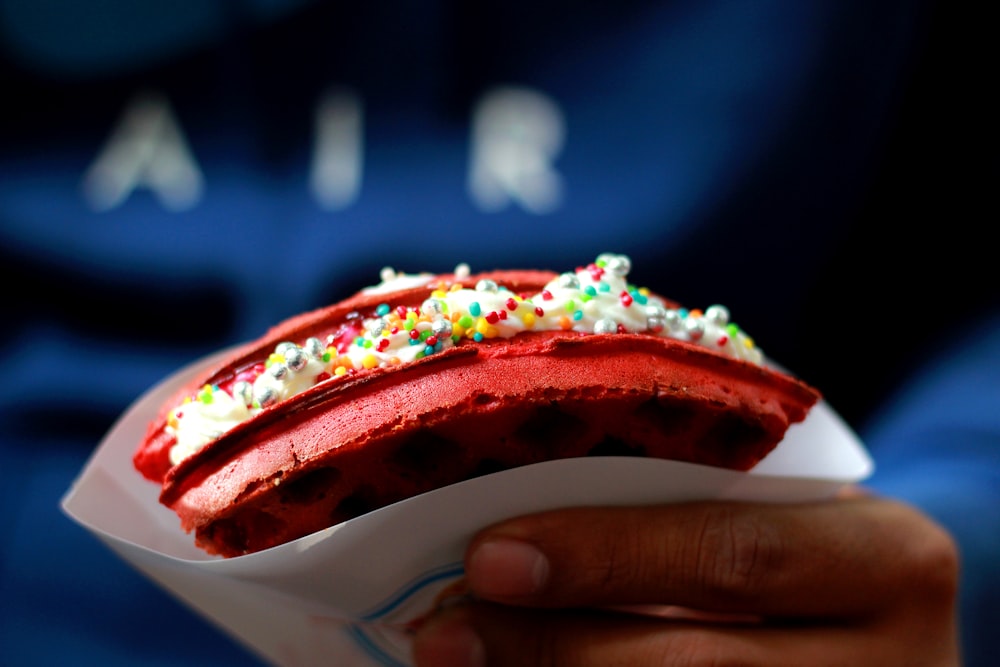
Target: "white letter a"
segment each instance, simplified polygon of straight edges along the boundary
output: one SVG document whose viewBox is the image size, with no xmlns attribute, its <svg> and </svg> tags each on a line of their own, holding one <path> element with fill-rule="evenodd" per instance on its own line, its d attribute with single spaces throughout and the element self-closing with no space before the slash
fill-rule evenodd
<svg viewBox="0 0 1000 667">
<path fill-rule="evenodd" d="M 128 105 L 120 121 L 103 149 L 84 175 L 83 193 L 91 207 L 97 211 L 107 211 L 121 205 L 133 191 L 141 187 L 149 188 L 166 209 L 178 211 L 190 208 L 197 204 L 203 192 L 203 176 L 187 145 L 179 125 L 165 97 L 155 93 L 146 93 L 138 96 Z"/>
</svg>

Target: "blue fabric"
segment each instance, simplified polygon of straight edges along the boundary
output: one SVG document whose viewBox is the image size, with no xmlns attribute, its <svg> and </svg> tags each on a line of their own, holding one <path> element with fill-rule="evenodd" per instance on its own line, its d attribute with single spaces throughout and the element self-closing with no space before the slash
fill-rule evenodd
<svg viewBox="0 0 1000 667">
<path fill-rule="evenodd" d="M 973 51 L 988 23 L 929 2 L 758 1 L 571 3 L 558 2 L 344 4 L 271 0 L 186 3 L 88 3 L 0 0 L 0 77 L 7 93 L 0 124 L 0 261 L 7 276 L 0 352 L 6 381 L 0 384 L 1 485 L 0 638 L 5 664 L 230 664 L 253 659 L 122 563 L 58 511 L 57 502 L 113 420 L 142 391 L 193 358 L 250 337 L 288 315 L 329 302 L 377 280 L 379 268 L 446 271 L 465 261 L 475 270 L 517 266 L 571 268 L 607 250 L 631 255 L 635 279 L 695 308 L 722 301 L 765 351 L 817 386 L 870 443 L 880 466 L 872 486 L 922 506 L 958 536 L 966 559 L 963 599 L 971 666 L 985 665 L 986 629 L 997 602 L 995 516 L 998 439 L 996 326 L 984 326 L 954 358 L 927 352 L 986 315 L 998 302 L 980 270 L 989 246 L 975 241 L 978 207 L 996 205 L 986 198 L 996 152 L 976 150 L 996 112 L 978 96 L 986 61 Z M 539 94 L 559 111 L 565 140 L 551 159 L 564 187 L 553 209 L 534 213 L 516 200 L 484 212 L 466 189 L 477 101 L 503 85 Z M 166 206 L 156 188 L 139 188 L 105 211 L 85 196 L 86 177 L 135 99 L 145 91 L 166 103 L 204 186 L 192 206 Z M 326 210 L 309 189 L 318 108 L 327 91 L 347 89 L 363 104 L 363 171 L 356 201 Z M 939 364 L 922 375 L 916 370 L 933 357 Z"/>
</svg>

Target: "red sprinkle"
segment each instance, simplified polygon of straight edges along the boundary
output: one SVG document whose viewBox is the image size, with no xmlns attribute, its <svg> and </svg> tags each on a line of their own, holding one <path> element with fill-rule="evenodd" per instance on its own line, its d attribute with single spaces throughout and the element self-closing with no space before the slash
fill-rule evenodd
<svg viewBox="0 0 1000 667">
<path fill-rule="evenodd" d="M 438 340 L 437 336 L 433 335 L 428 337 L 425 341 L 426 345 L 431 346 L 433 346 L 437 344 Z"/>
<path fill-rule="evenodd" d="M 406 306 L 401 305 L 396 307 L 396 313 L 400 318 L 405 319 L 407 314 L 407 310 Z"/>
<path fill-rule="evenodd" d="M 322 382 L 332 377 L 330 373 L 326 372 L 322 372 L 316 376 L 315 381 L 317 383 Z"/>
<path fill-rule="evenodd" d="M 518 303 L 513 297 L 507 299 L 505 304 L 508 310 L 513 311 L 517 309 Z"/>
<path fill-rule="evenodd" d="M 550 291 L 544 289 L 541 293 L 543 300 L 549 300 L 553 299 L 553 296 Z"/>
<path fill-rule="evenodd" d="M 726 345 L 728 341 L 728 336 L 724 335 L 722 335 L 716 341 L 717 345 L 721 347 Z"/>
<path fill-rule="evenodd" d="M 499 318 L 502 320 L 506 320 L 508 316 L 507 311 L 503 310 L 499 311 Z"/>
<path fill-rule="evenodd" d="M 389 338 L 381 338 L 378 343 L 377 346 L 378 351 L 383 351 L 389 347 L 390 343 Z"/>
<path fill-rule="evenodd" d="M 543 317 L 544 315 L 544 311 L 540 306 L 536 306 L 534 310 L 535 314 L 539 317 Z"/>
<path fill-rule="evenodd" d="M 420 333 L 417 329 L 413 328 L 415 329 L 410 330 L 409 335 L 410 338 L 415 340 L 420 338 Z"/>
<path fill-rule="evenodd" d="M 621 334 L 627 333 L 627 330 L 624 324 L 620 323 L 617 326 L 617 332 Z"/>
<path fill-rule="evenodd" d="M 398 326 L 394 326 L 390 329 L 390 333 L 393 334 L 395 334 L 399 332 L 399 328 Z"/>
<path fill-rule="evenodd" d="M 496 311 L 492 311 L 485 316 L 486 321 L 491 324 L 495 324 L 500 320 L 500 315 Z"/>
<path fill-rule="evenodd" d="M 620 296 L 620 300 L 623 306 L 628 307 L 633 303 L 633 299 L 631 295 L 627 292 L 623 291 Z"/>
</svg>

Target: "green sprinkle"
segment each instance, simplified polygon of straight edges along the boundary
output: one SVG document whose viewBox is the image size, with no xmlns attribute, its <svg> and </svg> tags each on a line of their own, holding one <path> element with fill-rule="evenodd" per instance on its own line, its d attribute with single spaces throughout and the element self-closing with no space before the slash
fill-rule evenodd
<svg viewBox="0 0 1000 667">
<path fill-rule="evenodd" d="M 407 319 L 403 324 L 403 328 L 408 331 L 412 330 L 415 326 L 416 322 L 412 319 Z"/>
<path fill-rule="evenodd" d="M 459 318 L 458 323 L 461 326 L 467 329 L 473 326 L 475 321 L 470 315 L 464 315 Z"/>
<path fill-rule="evenodd" d="M 731 323 L 726 326 L 726 330 L 730 337 L 736 337 L 740 331 L 738 325 Z"/>
<path fill-rule="evenodd" d="M 575 301 L 571 299 L 565 305 L 565 309 L 567 312 L 571 312 L 575 310 L 576 310 L 576 306 Z"/>
</svg>

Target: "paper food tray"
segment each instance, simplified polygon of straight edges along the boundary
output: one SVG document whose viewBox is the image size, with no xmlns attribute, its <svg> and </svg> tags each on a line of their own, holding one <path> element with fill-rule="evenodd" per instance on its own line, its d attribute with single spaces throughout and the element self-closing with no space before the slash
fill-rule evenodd
<svg viewBox="0 0 1000 667">
<path fill-rule="evenodd" d="M 222 559 L 209 556 L 194 546 L 193 537 L 180 531 L 178 517 L 157 501 L 159 489 L 132 468 L 131 456 L 157 409 L 184 381 L 214 361 L 215 355 L 171 376 L 145 394 L 119 420 L 103 440 L 62 501 L 63 512 L 97 536 L 119 556 L 265 660 L 278 665 L 336 664 L 398 666 L 410 665 L 407 625 L 428 612 L 441 592 L 461 578 L 464 546 L 477 530 L 507 517 L 554 508 L 585 505 L 630 505 L 713 499 L 789 502 L 825 499 L 845 484 L 860 481 L 871 473 L 874 465 L 858 438 L 825 402 L 815 406 L 804 423 L 793 425 L 777 448 L 748 473 L 670 461 L 624 457 L 590 458 L 548 462 L 496 473 L 433 491 L 370 513 L 282 546 L 238 558 Z"/>
</svg>

